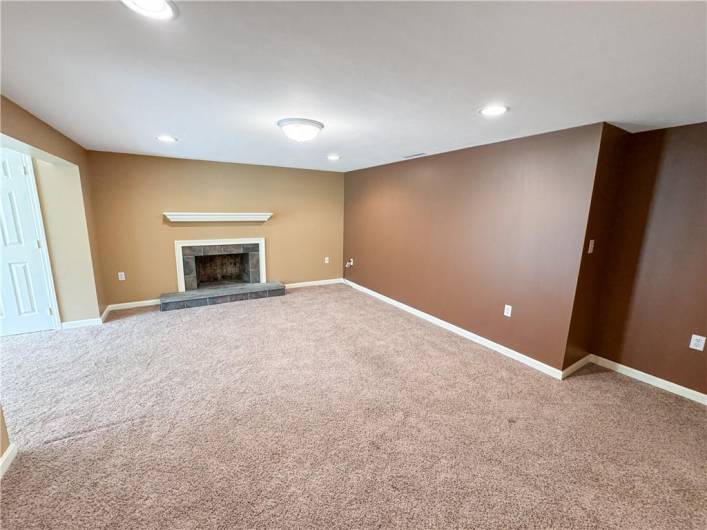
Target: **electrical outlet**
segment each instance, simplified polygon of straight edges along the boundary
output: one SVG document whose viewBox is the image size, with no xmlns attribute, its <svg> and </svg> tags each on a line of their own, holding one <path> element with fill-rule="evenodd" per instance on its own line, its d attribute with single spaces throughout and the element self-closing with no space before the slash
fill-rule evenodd
<svg viewBox="0 0 707 530">
<path fill-rule="evenodd" d="M 512 313 L 512 306 L 506 304 L 504 307 L 504 311 L 503 313 L 505 317 L 511 317 Z"/>
<path fill-rule="evenodd" d="M 119 281 L 124 281 L 126 280 L 126 276 L 124 272 L 118 272 L 117 276 Z"/>
<path fill-rule="evenodd" d="M 324 257 L 324 262 L 325 264 L 329 264 L 330 262 L 330 258 L 331 257 L 328 256 Z"/>
<path fill-rule="evenodd" d="M 595 245 L 595 241 L 596 240 L 592 239 L 589 241 L 588 248 L 588 254 L 592 254 L 594 251 Z"/>
<path fill-rule="evenodd" d="M 706 337 L 694 334 L 693 333 L 689 346 L 690 348 L 696 350 L 700 351 L 704 351 Z"/>
</svg>

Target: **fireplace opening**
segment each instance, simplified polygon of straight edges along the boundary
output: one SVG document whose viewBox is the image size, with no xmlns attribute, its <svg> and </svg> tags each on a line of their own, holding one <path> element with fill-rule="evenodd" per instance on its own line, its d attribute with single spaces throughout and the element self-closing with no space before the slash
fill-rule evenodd
<svg viewBox="0 0 707 530">
<path fill-rule="evenodd" d="M 180 286 L 180 290 L 189 291 L 204 288 L 219 287 L 242 283 L 260 283 L 265 277 L 264 271 L 261 279 L 261 265 L 260 254 L 262 250 L 261 243 L 233 243 L 215 244 L 183 245 L 177 249 L 177 255 L 181 255 L 181 275 L 183 282 Z"/>
<path fill-rule="evenodd" d="M 199 256 L 195 256 L 195 263 L 197 288 L 214 287 L 236 283 L 251 283 L 251 278 L 248 253 L 239 253 L 237 254 L 223 254 Z"/>
</svg>

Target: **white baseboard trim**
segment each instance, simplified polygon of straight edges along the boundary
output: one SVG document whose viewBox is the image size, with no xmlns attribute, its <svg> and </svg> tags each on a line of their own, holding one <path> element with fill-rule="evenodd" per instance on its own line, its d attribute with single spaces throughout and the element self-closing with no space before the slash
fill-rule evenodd
<svg viewBox="0 0 707 530">
<path fill-rule="evenodd" d="M 71 321 L 63 322 L 61 324 L 61 329 L 63 330 L 72 329 L 90 326 L 94 326 L 102 324 L 102 318 L 93 318 L 91 319 L 87 319 Z"/>
<path fill-rule="evenodd" d="M 344 278 L 336 278 L 334 279 L 330 279 L 311 281 L 300 282 L 287 284 L 285 286 L 287 289 L 294 288 L 306 287 L 328 285 L 335 284 L 340 284 L 344 283 Z"/>
<path fill-rule="evenodd" d="M 562 371 L 562 379 L 566 378 L 586 365 L 593 361 L 594 355 L 589 354 L 584 357 L 563 370 Z"/>
<path fill-rule="evenodd" d="M 707 406 L 707 395 L 593 354 L 587 355 L 562 371 L 509 348 L 400 302 L 346 279 L 337 278 L 332 279 L 286 284 L 286 288 L 294 288 L 336 284 L 344 284 L 389 304 L 449 331 L 540 371 L 556 379 L 563 380 L 589 363 L 595 364 L 702 404 Z M 113 304 L 107 306 L 100 319 L 91 319 L 69 322 L 62 324 L 62 329 L 100 324 L 108 315 L 111 311 L 156 305 L 160 303 L 159 299 Z"/>
<path fill-rule="evenodd" d="M 593 354 L 589 354 L 562 371 L 506 347 L 402 303 L 346 279 L 342 283 L 385 302 L 454 333 L 538 370 L 557 379 L 563 379 L 590 363 L 593 363 L 621 374 L 662 389 L 707 406 L 707 395 L 646 373 Z"/>
<path fill-rule="evenodd" d="M 2 478 L 7 470 L 10 466 L 16 455 L 18 449 L 16 444 L 10 442 L 10 444 L 0 458 L 0 479 Z"/>
<path fill-rule="evenodd" d="M 344 280 L 345 284 L 353 288 L 383 301 L 449 331 L 504 355 L 542 372 L 558 380 L 562 379 L 562 371 L 483 337 L 407 305 L 348 280 Z"/>
<path fill-rule="evenodd" d="M 159 298 L 139 301 L 113 304 L 108 305 L 101 316 L 101 321 L 105 321 L 109 314 L 113 311 L 137 308 L 157 305 L 161 304 Z M 333 279 L 329 279 L 313 281 L 293 283 L 284 285 L 287 288 L 294 288 L 315 286 L 335 284 L 340 284 L 344 282 L 343 278 L 337 278 Z"/>
<path fill-rule="evenodd" d="M 101 316 L 101 320 L 105 321 L 107 317 L 112 311 L 159 305 L 160 301 L 159 298 L 139 301 L 113 304 L 108 305 Z M 334 279 L 330 279 L 293 283 L 284 285 L 287 288 L 294 288 L 315 286 L 345 283 L 343 278 L 336 278 Z"/>
<path fill-rule="evenodd" d="M 159 299 L 150 299 L 146 300 L 131 302 L 111 304 L 107 306 L 105 310 L 101 316 L 101 319 L 103 322 L 112 311 L 130 309 L 157 305 L 161 304 Z"/>
<path fill-rule="evenodd" d="M 651 385 L 694 401 L 703 405 L 707 405 L 707 395 L 669 381 L 607 359 L 596 355 L 590 354 L 585 358 L 590 358 L 589 362 Z"/>
</svg>

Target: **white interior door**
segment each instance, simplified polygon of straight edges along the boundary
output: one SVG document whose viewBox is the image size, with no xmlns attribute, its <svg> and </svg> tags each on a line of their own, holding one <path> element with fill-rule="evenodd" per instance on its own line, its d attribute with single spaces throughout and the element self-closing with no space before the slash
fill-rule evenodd
<svg viewBox="0 0 707 530">
<path fill-rule="evenodd" d="M 2 269 L 0 275 L 0 331 L 2 335 L 9 335 L 51 329 L 58 325 L 52 308 L 54 296 L 48 260 L 43 246 L 44 236 L 31 157 L 3 147 L 1 151 L 0 198 L 0 260 Z"/>
</svg>

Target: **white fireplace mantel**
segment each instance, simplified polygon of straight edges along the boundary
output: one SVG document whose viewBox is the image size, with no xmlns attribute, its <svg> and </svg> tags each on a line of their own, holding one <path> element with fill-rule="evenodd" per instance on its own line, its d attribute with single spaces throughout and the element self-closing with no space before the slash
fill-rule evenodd
<svg viewBox="0 0 707 530">
<path fill-rule="evenodd" d="M 163 214 L 170 222 L 265 222 L 269 220 L 273 214 L 272 212 L 248 213 L 237 213 L 233 212 L 229 213 L 197 212 L 163 212 Z"/>
</svg>

